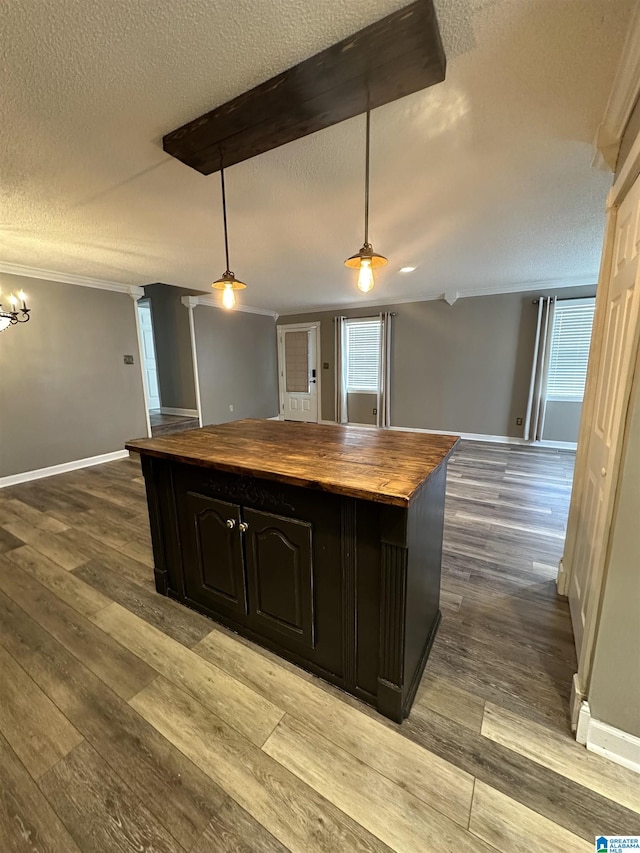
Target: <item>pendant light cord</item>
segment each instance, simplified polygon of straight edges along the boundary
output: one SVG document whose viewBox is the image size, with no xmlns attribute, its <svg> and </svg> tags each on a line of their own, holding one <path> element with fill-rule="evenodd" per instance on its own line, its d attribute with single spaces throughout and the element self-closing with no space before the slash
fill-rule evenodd
<svg viewBox="0 0 640 853">
<path fill-rule="evenodd" d="M 365 234 L 364 241 L 365 245 L 368 244 L 368 231 L 369 209 L 369 181 L 370 167 L 370 110 L 368 107 L 366 114 L 366 147 L 365 170 Z"/>
<path fill-rule="evenodd" d="M 223 211 L 224 231 L 226 266 L 226 270 L 229 271 L 229 253 L 228 240 L 227 221 L 226 198 L 224 175 L 224 168 L 220 168 L 220 172 L 221 178 L 222 200 Z"/>
</svg>

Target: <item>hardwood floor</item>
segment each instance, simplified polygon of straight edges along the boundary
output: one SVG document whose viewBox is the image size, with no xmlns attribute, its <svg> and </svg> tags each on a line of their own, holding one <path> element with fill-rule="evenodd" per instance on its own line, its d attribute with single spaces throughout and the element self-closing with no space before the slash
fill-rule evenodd
<svg viewBox="0 0 640 853">
<path fill-rule="evenodd" d="M 154 591 L 144 488 L 137 459 L 129 459 L 1 490 L 0 494 L 0 852 L 105 853 L 112 851 L 236 851 L 341 853 L 345 851 L 501 851 L 592 851 L 596 834 L 640 835 L 640 777 L 587 751 L 569 736 L 568 691 L 576 663 L 567 604 L 555 594 L 556 565 L 562 549 L 574 457 L 569 452 L 462 442 L 449 468 L 442 588 L 443 620 L 410 717 L 399 727 L 356 700 Z"/>
<path fill-rule="evenodd" d="M 179 415 L 169 415 L 163 414 L 158 410 L 152 410 L 150 413 L 150 423 L 153 436 L 166 435 L 200 427 L 198 417 L 194 417 Z"/>
</svg>

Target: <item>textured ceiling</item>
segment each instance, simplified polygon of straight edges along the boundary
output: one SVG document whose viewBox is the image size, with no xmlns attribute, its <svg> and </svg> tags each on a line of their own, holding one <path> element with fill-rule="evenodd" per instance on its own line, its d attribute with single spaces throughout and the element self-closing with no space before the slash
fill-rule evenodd
<svg viewBox="0 0 640 853">
<path fill-rule="evenodd" d="M 152 0 L 2 0 L 0 41 L 3 45 L 0 138 L 0 262 L 137 285 L 158 281 L 204 290 L 225 270 L 218 174 L 205 178 L 162 152 L 162 135 L 403 5 L 407 0 Z M 612 176 L 590 169 L 593 136 L 604 110 L 634 0 L 441 0 L 436 4 L 449 64 L 446 82 L 376 110 L 372 115 L 371 236 L 375 249 L 390 258 L 368 299 L 379 301 L 457 291 L 479 291 L 550 279 L 575 283 L 597 279 L 605 198 Z M 285 310 L 352 303 L 358 299 L 353 275 L 341 263 L 362 245 L 363 117 L 358 117 L 227 170 L 231 267 L 249 286 L 243 301 L 254 306 Z M 410 276 L 397 271 L 410 263 L 418 268 Z"/>
</svg>

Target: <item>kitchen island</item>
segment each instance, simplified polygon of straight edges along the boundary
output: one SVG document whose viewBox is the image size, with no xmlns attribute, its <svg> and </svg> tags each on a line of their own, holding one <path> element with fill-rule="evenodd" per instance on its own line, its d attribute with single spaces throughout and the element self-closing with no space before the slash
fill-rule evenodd
<svg viewBox="0 0 640 853">
<path fill-rule="evenodd" d="M 457 436 L 268 420 L 243 420 L 165 436 L 128 442 L 126 448 L 141 455 L 147 493 L 154 556 L 156 589 L 242 634 L 376 707 L 379 712 L 399 723 L 408 714 L 440 620 L 439 604 L 446 465 Z"/>
</svg>

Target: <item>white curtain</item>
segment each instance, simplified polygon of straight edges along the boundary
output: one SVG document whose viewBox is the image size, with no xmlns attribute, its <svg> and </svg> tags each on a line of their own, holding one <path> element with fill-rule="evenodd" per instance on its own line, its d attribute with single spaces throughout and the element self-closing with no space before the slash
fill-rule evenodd
<svg viewBox="0 0 640 853">
<path fill-rule="evenodd" d="M 550 343 L 556 297 L 541 297 L 538 301 L 538 315 L 527 410 L 525 422 L 524 439 L 530 441 L 538 441 L 542 439 L 546 408 L 546 389 L 548 370 Z"/>
<path fill-rule="evenodd" d="M 392 320 L 393 314 L 389 312 L 380 313 L 381 326 L 381 349 L 380 378 L 377 411 L 377 427 L 387 428 L 391 427 L 390 408 L 390 391 L 391 357 Z"/>
<path fill-rule="evenodd" d="M 335 401 L 335 419 L 337 423 L 344 424 L 348 423 L 347 369 L 347 361 L 345 357 L 346 347 L 346 317 L 338 315 L 335 319 L 335 388 L 336 392 Z"/>
</svg>

